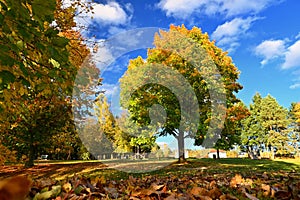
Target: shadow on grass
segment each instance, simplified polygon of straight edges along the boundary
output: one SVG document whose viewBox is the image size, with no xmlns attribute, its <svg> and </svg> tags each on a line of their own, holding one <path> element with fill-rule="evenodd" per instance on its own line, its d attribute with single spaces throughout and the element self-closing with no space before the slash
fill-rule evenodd
<svg viewBox="0 0 300 200">
<path fill-rule="evenodd" d="M 188 162 L 184 163 L 173 163 L 161 169 L 144 173 L 129 173 L 122 171 L 118 171 L 117 169 L 109 168 L 104 163 L 98 162 L 89 162 L 79 161 L 72 163 L 61 162 L 55 163 L 45 163 L 37 165 L 31 168 L 26 169 L 19 166 L 0 166 L 0 179 L 18 175 L 28 175 L 34 179 L 49 178 L 59 180 L 65 179 L 74 175 L 81 175 L 92 178 L 97 177 L 103 177 L 107 179 L 115 180 L 126 179 L 130 176 L 137 177 L 142 177 L 152 175 L 164 177 L 165 176 L 180 176 L 184 174 L 188 174 L 192 175 L 198 173 L 203 173 L 203 175 L 233 175 L 237 173 L 245 175 L 262 174 L 265 172 L 272 173 L 279 172 L 283 174 L 292 172 L 298 176 L 300 169 L 300 165 L 291 162 L 264 160 L 256 160 L 237 158 L 229 158 L 220 160 L 206 159 L 188 159 Z"/>
<path fill-rule="evenodd" d="M 90 169 L 91 170 L 95 170 L 100 169 L 108 167 L 102 163 L 98 162 L 84 162 L 80 161 L 82 162 L 70 163 L 63 163 L 65 162 L 57 163 L 59 162 L 52 163 L 48 163 L 38 164 L 30 168 L 24 168 L 24 167 L 20 165 L 16 165 L 0 166 L 0 179 L 20 175 L 25 175 L 30 177 L 34 179 L 49 178 L 57 179 L 60 180 L 72 175 L 77 174 L 81 174 Z"/>
</svg>

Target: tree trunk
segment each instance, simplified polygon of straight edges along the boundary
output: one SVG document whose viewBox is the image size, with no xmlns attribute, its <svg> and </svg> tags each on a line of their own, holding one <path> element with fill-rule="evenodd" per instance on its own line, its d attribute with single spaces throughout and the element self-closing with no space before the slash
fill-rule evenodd
<svg viewBox="0 0 300 200">
<path fill-rule="evenodd" d="M 274 148 L 275 147 L 271 146 L 271 159 L 275 159 L 275 155 Z"/>
<path fill-rule="evenodd" d="M 181 163 L 186 161 L 185 156 L 184 141 L 184 133 L 183 131 L 179 131 L 178 138 L 177 136 L 178 146 L 178 162 Z"/>
<path fill-rule="evenodd" d="M 217 159 L 220 159 L 219 150 L 217 147 Z"/>
<path fill-rule="evenodd" d="M 30 136 L 29 150 L 28 155 L 28 161 L 26 161 L 25 166 L 25 167 L 30 168 L 28 167 L 33 167 L 34 165 L 35 149 L 34 145 L 33 144 L 33 135 L 31 131 Z"/>
</svg>

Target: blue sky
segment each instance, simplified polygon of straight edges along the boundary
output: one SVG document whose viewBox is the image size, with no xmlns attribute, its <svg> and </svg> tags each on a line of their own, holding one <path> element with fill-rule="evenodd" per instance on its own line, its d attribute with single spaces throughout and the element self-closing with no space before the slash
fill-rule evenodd
<svg viewBox="0 0 300 200">
<path fill-rule="evenodd" d="M 96 36 L 97 43 L 102 44 L 102 42 L 126 31 L 139 28 L 154 27 L 168 29 L 171 24 L 179 25 L 183 24 L 189 29 L 195 26 L 201 28 L 203 32 L 207 32 L 212 40 L 216 40 L 216 45 L 229 52 L 235 64 L 241 72 L 239 82 L 245 87 L 236 95 L 248 105 L 256 92 L 260 92 L 263 96 L 270 94 L 277 99 L 280 104 L 288 108 L 291 102 L 299 102 L 300 80 L 300 1 L 296 0 L 163 0 L 147 1 L 138 0 L 132 1 L 122 0 L 120 1 L 97 1 L 93 4 L 95 13 L 86 15 L 77 18 L 78 23 L 86 23 L 90 28 L 83 33 L 87 37 Z M 126 69 L 128 60 L 140 54 L 145 57 L 145 49 L 125 53 L 116 57 L 112 50 L 100 45 L 97 55 L 99 60 L 103 61 L 101 67 L 104 79 L 104 86 L 108 94 L 117 95 L 118 89 L 115 85 Z M 128 39 L 122 42 L 129 44 L 135 40 Z M 120 44 L 114 43 L 116 49 Z M 93 19 L 88 18 L 92 15 Z"/>
<path fill-rule="evenodd" d="M 300 0 L 168 0 L 100 1 L 96 0 L 93 4 L 95 14 L 81 14 L 76 19 L 77 23 L 88 26 L 87 30 L 82 31 L 83 35 L 91 40 L 95 40 L 99 46 L 95 59 L 104 79 L 103 85 L 112 107 L 114 114 L 119 112 L 119 96 L 118 79 L 123 75 L 127 68 L 128 60 L 140 55 L 146 59 L 146 49 L 152 46 L 154 32 L 159 28 L 168 29 L 170 24 L 179 25 L 183 24 L 189 29 L 196 26 L 208 33 L 211 39 L 216 41 L 216 45 L 229 53 L 240 72 L 239 82 L 245 87 L 236 95 L 248 106 L 254 94 L 258 92 L 265 96 L 270 93 L 283 106 L 288 108 L 292 102 L 299 102 L 300 80 Z M 156 142 L 164 142 L 168 141 L 170 146 L 176 146 L 176 140 L 168 138 L 159 138 Z M 186 141 L 186 147 L 191 148 L 193 141 Z M 142 33 L 146 28 L 148 35 Z M 65 0 L 66 4 L 72 0 Z"/>
</svg>

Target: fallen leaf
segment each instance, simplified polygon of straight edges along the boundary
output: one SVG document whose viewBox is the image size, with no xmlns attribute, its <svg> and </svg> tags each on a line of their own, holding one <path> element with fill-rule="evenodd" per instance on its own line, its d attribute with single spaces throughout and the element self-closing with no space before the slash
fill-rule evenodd
<svg viewBox="0 0 300 200">
<path fill-rule="evenodd" d="M 194 187 L 188 192 L 191 194 L 195 196 L 201 195 L 204 196 L 209 196 L 209 191 L 207 189 L 200 187 Z"/>
<path fill-rule="evenodd" d="M 230 182 L 230 186 L 233 187 L 237 187 L 237 186 L 242 184 L 242 182 L 243 184 L 245 180 L 244 180 L 240 174 L 236 174 L 231 180 Z"/>
<path fill-rule="evenodd" d="M 0 199 L 3 200 L 23 200 L 28 194 L 30 190 L 31 182 L 27 177 L 21 176 L 17 176 L 4 180 L 3 179 L 0 183 Z"/>
<path fill-rule="evenodd" d="M 72 186 L 71 183 L 67 182 L 69 183 L 66 183 L 62 186 L 63 190 L 64 191 L 68 193 L 68 192 L 72 190 Z"/>
<path fill-rule="evenodd" d="M 207 195 L 214 199 L 218 199 L 222 194 L 221 190 L 216 187 L 215 187 L 209 191 L 209 195 Z"/>
</svg>

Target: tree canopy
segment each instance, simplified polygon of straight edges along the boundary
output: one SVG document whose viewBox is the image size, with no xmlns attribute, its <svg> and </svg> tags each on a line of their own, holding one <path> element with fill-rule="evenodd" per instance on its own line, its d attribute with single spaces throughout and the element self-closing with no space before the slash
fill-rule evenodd
<svg viewBox="0 0 300 200">
<path fill-rule="evenodd" d="M 155 104 L 161 105 L 164 109 L 166 114 L 164 122 L 158 131 L 160 136 L 169 135 L 173 135 L 177 140 L 180 153 L 180 158 L 184 158 L 184 138 L 189 137 L 196 139 L 196 144 L 201 144 L 205 138 L 211 138 L 218 137 L 223 124 L 226 112 L 226 107 L 231 108 L 238 100 L 234 94 L 243 88 L 237 81 L 239 72 L 232 62 L 231 58 L 211 41 L 206 33 L 203 33 L 199 28 L 195 27 L 189 30 L 182 26 L 175 26 L 171 25 L 169 31 L 162 31 L 154 37 L 154 48 L 148 50 L 147 60 L 144 60 L 140 57 L 130 61 L 128 68 L 125 74 L 121 79 L 121 102 L 123 106 L 128 108 L 135 121 L 141 124 L 148 124 L 152 121 L 149 116 L 149 109 Z"/>
<path fill-rule="evenodd" d="M 52 137 L 60 138 L 58 134 L 69 136 L 64 140 L 60 140 L 62 144 L 66 145 L 66 149 L 73 150 L 78 142 L 76 138 L 74 126 L 72 118 L 71 100 L 75 78 L 80 67 L 89 55 L 89 50 L 85 44 L 79 32 L 70 29 L 75 25 L 73 19 L 75 8 L 71 7 L 67 8 L 61 8 L 61 1 L 52 0 L 48 1 L 43 1 L 39 0 L 29 1 L 0 1 L 0 63 L 1 67 L 0 72 L 0 107 L 2 113 L 0 117 L 1 141 L 13 150 L 17 150 L 19 157 L 23 154 L 28 156 L 28 166 L 33 165 L 33 161 L 39 152 L 43 152 L 50 144 Z M 92 74 L 96 77 L 100 71 L 91 67 L 90 73 L 86 73 L 87 80 Z"/>
</svg>

